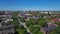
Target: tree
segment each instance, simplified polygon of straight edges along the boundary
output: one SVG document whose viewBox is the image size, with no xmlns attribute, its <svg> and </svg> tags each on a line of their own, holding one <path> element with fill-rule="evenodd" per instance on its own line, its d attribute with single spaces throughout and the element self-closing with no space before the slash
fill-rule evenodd
<svg viewBox="0 0 60 34">
<path fill-rule="evenodd" d="M 12 15 L 13 20 L 18 21 L 18 13 L 17 12 L 13 12 L 13 17 Z"/>
<path fill-rule="evenodd" d="M 49 33 L 52 34 L 60 34 L 60 27 L 58 27 L 54 29 Z"/>
<path fill-rule="evenodd" d="M 29 21 L 26 22 L 26 24 L 29 28 L 29 25 L 33 25 L 33 22 L 29 20 Z"/>
<path fill-rule="evenodd" d="M 24 29 L 24 26 L 20 25 L 19 24 L 19 29 Z"/>
<path fill-rule="evenodd" d="M 40 30 L 37 34 L 43 34 Z"/>
<path fill-rule="evenodd" d="M 34 26 L 33 25 L 29 25 L 29 30 L 32 32 L 34 28 Z"/>
<path fill-rule="evenodd" d="M 35 25 L 32 33 L 35 34 L 36 34 L 40 31 L 40 27 L 36 26 Z"/>
<path fill-rule="evenodd" d="M 25 22 L 25 19 L 21 17 L 19 18 L 21 22 Z"/>
<path fill-rule="evenodd" d="M 60 26 L 56 28 L 56 33 L 59 34 L 60 34 Z"/>
<path fill-rule="evenodd" d="M 46 25 L 46 20 L 44 19 L 42 19 L 38 21 L 38 25 L 43 26 L 45 23 Z"/>
<path fill-rule="evenodd" d="M 19 34 L 16 30 L 14 34 Z"/>
<path fill-rule="evenodd" d="M 30 31 L 34 34 L 38 34 L 36 33 L 40 31 L 40 27 L 31 25 L 29 27 Z"/>
</svg>

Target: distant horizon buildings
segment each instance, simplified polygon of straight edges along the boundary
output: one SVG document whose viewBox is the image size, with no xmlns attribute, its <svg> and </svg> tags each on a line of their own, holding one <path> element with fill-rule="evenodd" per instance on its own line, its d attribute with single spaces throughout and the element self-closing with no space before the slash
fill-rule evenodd
<svg viewBox="0 0 60 34">
<path fill-rule="evenodd" d="M 60 10 L 0 10 L 1 11 L 60 11 Z"/>
</svg>

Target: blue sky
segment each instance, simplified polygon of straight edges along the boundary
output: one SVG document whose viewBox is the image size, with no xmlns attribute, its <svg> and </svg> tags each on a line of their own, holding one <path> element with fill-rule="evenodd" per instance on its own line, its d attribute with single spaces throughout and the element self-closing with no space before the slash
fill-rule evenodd
<svg viewBox="0 0 60 34">
<path fill-rule="evenodd" d="M 60 0 L 0 0 L 0 10 L 60 10 Z"/>
</svg>

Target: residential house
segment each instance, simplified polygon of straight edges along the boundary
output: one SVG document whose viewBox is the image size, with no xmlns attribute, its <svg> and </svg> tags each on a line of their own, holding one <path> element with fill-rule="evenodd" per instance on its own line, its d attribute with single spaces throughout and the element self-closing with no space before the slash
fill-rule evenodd
<svg viewBox="0 0 60 34">
<path fill-rule="evenodd" d="M 58 26 L 52 22 L 49 22 L 47 23 L 48 27 L 44 27 L 44 29 L 46 34 L 50 32 L 55 28 Z"/>
<path fill-rule="evenodd" d="M 55 23 L 60 22 L 60 18 L 52 18 L 52 19 Z"/>
<path fill-rule="evenodd" d="M 12 17 L 13 12 L 6 11 L 2 11 L 1 13 L 0 11 L 0 22 L 1 20 L 0 24 L 1 26 L 1 24 L 6 22 L 9 21 L 13 21 L 13 19 L 11 19 Z"/>
<path fill-rule="evenodd" d="M 56 29 L 57 25 L 51 22 L 49 22 L 48 21 L 47 26 L 40 28 L 44 30 L 40 30 L 43 31 L 44 34 L 49 34 L 49 32 L 51 32 L 55 27 Z"/>
<path fill-rule="evenodd" d="M 8 19 L 4 22 L 13 21 L 13 19 L 12 19 Z"/>
</svg>

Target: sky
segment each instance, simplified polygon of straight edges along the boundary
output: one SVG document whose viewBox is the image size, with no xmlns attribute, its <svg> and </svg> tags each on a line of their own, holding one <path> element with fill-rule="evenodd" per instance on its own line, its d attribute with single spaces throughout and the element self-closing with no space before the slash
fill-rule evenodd
<svg viewBox="0 0 60 34">
<path fill-rule="evenodd" d="M 0 10 L 60 10 L 60 0 L 0 0 Z"/>
</svg>

